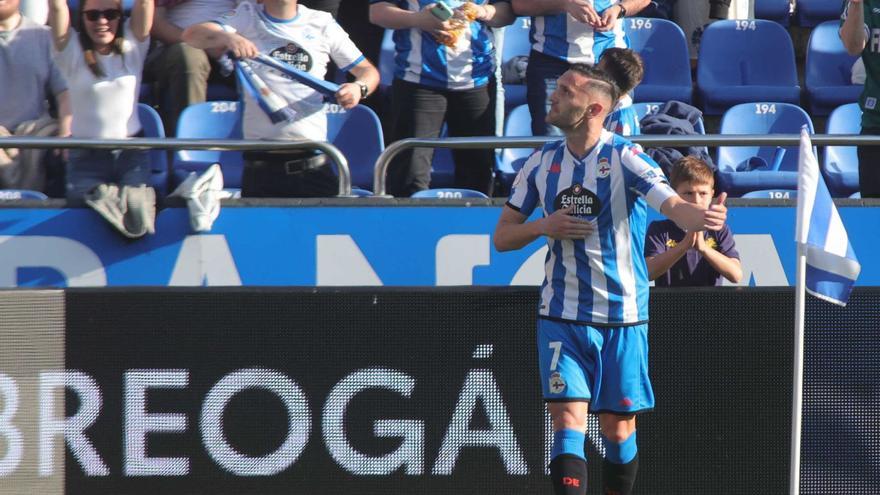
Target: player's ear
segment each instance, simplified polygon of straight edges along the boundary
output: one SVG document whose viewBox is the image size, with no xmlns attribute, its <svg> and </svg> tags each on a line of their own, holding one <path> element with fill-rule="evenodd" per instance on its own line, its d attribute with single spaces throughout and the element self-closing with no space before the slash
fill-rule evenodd
<svg viewBox="0 0 880 495">
<path fill-rule="evenodd" d="M 599 103 L 591 103 L 587 108 L 587 113 L 591 118 L 600 115 L 603 109 L 602 105 Z"/>
</svg>

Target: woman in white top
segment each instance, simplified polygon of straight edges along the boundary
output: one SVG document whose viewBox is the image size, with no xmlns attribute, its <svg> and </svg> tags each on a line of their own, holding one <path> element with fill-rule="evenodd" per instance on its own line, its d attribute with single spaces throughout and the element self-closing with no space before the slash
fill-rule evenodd
<svg viewBox="0 0 880 495">
<path fill-rule="evenodd" d="M 154 0 L 135 0 L 130 18 L 124 20 L 121 0 L 83 0 L 72 20 L 65 0 L 49 0 L 49 24 L 53 33 L 56 64 L 68 80 L 73 118 L 71 133 L 73 137 L 117 139 L 143 135 L 138 117 L 137 106 L 143 63 L 149 47 L 149 37 L 154 9 Z M 92 189 L 101 183 L 114 183 L 121 186 L 149 184 L 151 169 L 147 150 L 117 150 L 75 149 L 70 152 L 67 170 L 67 199 L 81 198 Z"/>
</svg>

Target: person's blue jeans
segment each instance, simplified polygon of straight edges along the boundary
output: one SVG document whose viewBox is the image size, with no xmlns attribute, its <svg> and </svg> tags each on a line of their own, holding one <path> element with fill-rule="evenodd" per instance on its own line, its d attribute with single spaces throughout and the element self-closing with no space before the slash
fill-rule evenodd
<svg viewBox="0 0 880 495">
<path fill-rule="evenodd" d="M 555 89 L 557 79 L 570 68 L 570 63 L 532 50 L 530 54 L 526 73 L 527 93 L 527 102 L 532 120 L 531 126 L 533 135 L 538 136 L 546 136 L 561 135 L 560 129 L 546 123 L 545 119 L 550 107 L 550 96 Z"/>
<path fill-rule="evenodd" d="M 91 190 L 99 184 L 113 183 L 122 186 L 150 185 L 151 169 L 149 151 L 129 149 L 120 150 L 82 149 L 71 149 L 67 166 L 67 176 L 66 193 L 67 199 L 81 199 Z"/>
</svg>

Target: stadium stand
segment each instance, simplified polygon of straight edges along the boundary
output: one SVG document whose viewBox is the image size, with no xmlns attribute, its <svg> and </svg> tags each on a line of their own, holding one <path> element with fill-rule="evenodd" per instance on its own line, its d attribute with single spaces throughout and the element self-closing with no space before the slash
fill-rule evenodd
<svg viewBox="0 0 880 495">
<path fill-rule="evenodd" d="M 532 154 L 534 150 L 527 148 L 507 148 L 502 150 L 498 166 L 498 172 L 503 182 L 508 184 L 512 182 L 516 174 L 521 168 L 526 159 Z M 504 136 L 532 136 L 531 123 L 531 117 L 527 104 L 522 104 L 512 109 L 506 119 L 504 130 Z"/>
<path fill-rule="evenodd" d="M 364 105 L 359 105 L 347 111 L 333 104 L 332 108 L 339 111 L 327 111 L 328 125 L 327 139 L 338 148 L 347 157 L 353 187 L 367 190 L 372 189 L 374 164 L 384 149 L 384 138 L 380 120 L 376 114 L 368 107 Z"/>
<path fill-rule="evenodd" d="M 625 30 L 630 41 L 630 47 L 641 55 L 645 68 L 644 80 L 634 89 L 634 101 L 661 101 L 675 100 L 691 103 L 693 86 L 688 48 L 684 32 L 674 22 L 662 19 L 642 18 L 630 18 L 624 20 Z"/>
<path fill-rule="evenodd" d="M 754 3 L 755 18 L 768 20 L 776 22 L 784 26 L 789 26 L 791 14 L 790 11 L 790 4 L 789 0 L 755 0 Z"/>
<path fill-rule="evenodd" d="M 50 198 L 44 193 L 39 191 L 23 189 L 0 189 L 0 201 L 19 200 L 46 200 Z"/>
<path fill-rule="evenodd" d="M 640 121 L 647 115 L 658 112 L 664 104 L 661 102 L 637 102 L 632 104 Z M 694 131 L 700 134 L 705 134 L 705 125 L 704 120 L 701 116 L 694 125 Z"/>
<path fill-rule="evenodd" d="M 241 106 L 238 101 L 216 101 L 191 105 L 182 112 L 177 127 L 177 138 L 202 139 L 242 139 Z M 220 163 L 223 171 L 224 183 L 227 188 L 240 188 L 243 165 L 242 155 L 240 151 L 180 150 L 174 154 L 172 169 L 172 186 L 176 186 L 191 172 L 201 173 L 213 163 Z"/>
<path fill-rule="evenodd" d="M 168 163 L 166 150 L 160 149 L 155 149 L 150 151 L 150 159 L 152 172 L 151 181 L 151 186 L 155 189 L 157 196 L 163 196 L 167 194 L 168 180 Z M 141 123 L 144 137 L 151 138 L 165 138 L 164 126 L 157 111 L 148 105 L 139 102 L 138 107 L 138 117 Z"/>
<path fill-rule="evenodd" d="M 811 115 L 827 115 L 838 106 L 857 101 L 864 86 L 851 83 L 852 66 L 858 58 L 847 53 L 838 35 L 839 21 L 826 21 L 813 28 L 807 45 L 805 71 L 805 87 Z"/>
<path fill-rule="evenodd" d="M 735 196 L 739 196 L 748 192 L 779 189 L 784 190 L 797 190 L 798 147 L 756 146 L 719 146 L 716 161 L 721 189 Z M 779 134 L 799 134 L 802 125 L 806 125 L 810 134 L 814 132 L 812 121 L 808 114 L 796 105 L 780 102 L 757 102 L 736 105 L 727 110 L 723 115 L 720 125 L 720 134 L 752 134 L 756 135 Z"/>
<path fill-rule="evenodd" d="M 859 187 L 857 147 L 853 146 L 826 146 L 822 163 L 822 170 L 830 191 L 834 197 L 847 197 L 858 191 Z M 826 134 L 859 134 L 861 127 L 861 111 L 857 103 L 850 103 L 836 108 L 829 116 L 826 126 Z"/>
<path fill-rule="evenodd" d="M 760 20 L 723 20 L 712 23 L 705 29 L 700 43 L 697 72 L 697 91 L 704 113 L 708 115 L 719 115 L 735 104 L 759 101 L 772 101 L 798 104 L 800 100 L 800 87 L 798 83 L 792 40 L 785 28 L 775 21 Z"/>
<path fill-rule="evenodd" d="M 504 28 L 504 35 L 501 62 L 503 67 L 510 63 L 510 60 L 516 57 L 528 57 L 531 49 L 531 44 L 529 39 L 530 21 L 528 17 L 518 17 L 514 23 Z M 513 108 L 522 104 L 526 103 L 526 89 L 525 84 L 504 84 L 505 109 L 509 112 Z"/>
<path fill-rule="evenodd" d="M 773 199 L 797 199 L 797 190 L 777 189 L 772 190 L 767 190 L 751 191 L 742 195 L 741 198 Z"/>
<path fill-rule="evenodd" d="M 479 191 L 467 189 L 453 188 L 432 188 L 426 190 L 418 191 L 412 194 L 410 198 L 423 199 L 460 199 L 464 198 L 475 199 L 488 199 L 487 195 Z"/>
<path fill-rule="evenodd" d="M 804 27 L 813 27 L 825 21 L 835 20 L 839 20 L 841 13 L 843 3 L 839 0 L 797 0 L 795 11 L 795 18 L 798 25 Z"/>
</svg>

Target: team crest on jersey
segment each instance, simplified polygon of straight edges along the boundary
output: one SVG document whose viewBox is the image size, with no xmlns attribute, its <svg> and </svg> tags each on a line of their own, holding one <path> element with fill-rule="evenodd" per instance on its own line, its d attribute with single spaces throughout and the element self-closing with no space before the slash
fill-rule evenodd
<svg viewBox="0 0 880 495">
<path fill-rule="evenodd" d="M 270 56 L 278 60 L 285 62 L 302 71 L 309 72 L 313 65 L 313 58 L 310 53 L 306 51 L 299 45 L 293 42 L 289 42 L 284 46 L 276 48 L 270 52 Z"/>
<path fill-rule="evenodd" d="M 570 187 L 563 190 L 555 197 L 554 206 L 555 210 L 563 209 L 573 205 L 572 215 L 584 217 L 590 217 L 597 216 L 601 209 L 601 201 L 597 195 L 579 183 L 575 183 Z"/>
<path fill-rule="evenodd" d="M 598 160 L 597 176 L 600 178 L 605 178 L 610 174 L 611 168 L 610 164 L 607 158 L 602 158 Z"/>
<path fill-rule="evenodd" d="M 566 384 L 560 373 L 558 371 L 554 371 L 549 378 L 549 389 L 551 393 L 558 394 L 563 392 L 566 387 Z"/>
</svg>

